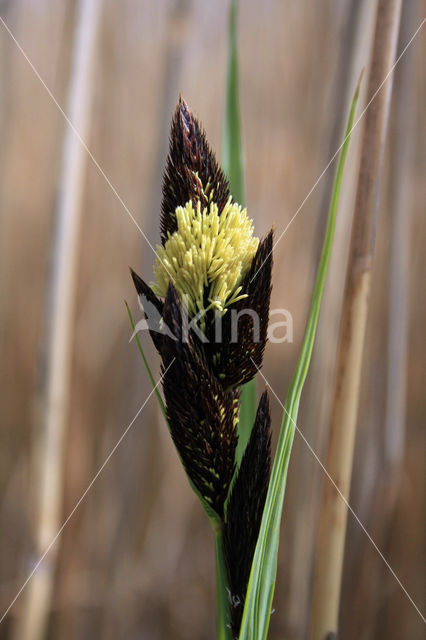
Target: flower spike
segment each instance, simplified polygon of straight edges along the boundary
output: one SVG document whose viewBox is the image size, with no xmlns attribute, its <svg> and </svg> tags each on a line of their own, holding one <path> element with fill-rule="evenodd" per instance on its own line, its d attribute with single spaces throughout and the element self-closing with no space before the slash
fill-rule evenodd
<svg viewBox="0 0 426 640">
<path fill-rule="evenodd" d="M 162 211 L 160 223 L 161 239 L 163 246 L 170 235 L 177 231 L 177 222 L 175 213 L 177 206 L 184 206 L 191 201 L 195 208 L 199 200 L 203 209 L 213 200 L 217 205 L 220 214 L 227 203 L 230 195 L 228 182 L 213 153 L 210 148 L 204 131 L 189 109 L 184 99 L 180 96 L 171 127 L 169 152 L 163 182 L 163 192 Z"/>
<path fill-rule="evenodd" d="M 171 125 L 170 146 L 163 184 L 163 197 L 160 227 L 162 244 L 157 247 L 157 259 L 154 266 L 155 283 L 148 285 L 132 270 L 132 277 L 143 306 L 150 334 L 162 360 L 164 395 L 170 432 L 184 467 L 194 487 L 227 527 L 230 547 L 235 547 L 233 540 L 239 509 L 243 505 L 242 486 L 248 485 L 255 515 L 259 512 L 268 475 L 269 445 L 269 413 L 266 396 L 262 397 L 252 435 L 237 478 L 226 518 L 225 507 L 235 470 L 240 386 L 254 377 L 261 364 L 267 336 L 272 264 L 272 230 L 261 242 L 254 234 L 254 226 L 245 209 L 233 201 L 226 178 L 207 142 L 206 135 L 184 100 L 180 98 Z M 252 538 L 245 540 L 245 571 L 251 551 Z M 246 577 L 236 577 L 230 565 L 232 584 L 243 584 Z"/>
</svg>

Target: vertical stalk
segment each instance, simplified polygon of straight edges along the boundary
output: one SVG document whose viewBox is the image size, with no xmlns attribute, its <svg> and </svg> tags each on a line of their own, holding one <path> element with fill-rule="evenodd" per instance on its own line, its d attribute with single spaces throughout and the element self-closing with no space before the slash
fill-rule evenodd
<svg viewBox="0 0 426 640">
<path fill-rule="evenodd" d="M 227 573 L 224 559 L 223 542 L 223 534 L 221 525 L 218 524 L 214 531 L 215 539 L 216 576 L 217 619 L 217 640 L 230 640 L 229 616 L 228 612 L 229 610 Z"/>
<path fill-rule="evenodd" d="M 390 137 L 392 151 L 390 171 L 390 216 L 391 236 L 389 274 L 389 301 L 388 316 L 389 320 L 386 415 L 384 441 L 385 463 L 392 473 L 399 472 L 404 453 L 405 437 L 405 403 L 407 383 L 407 349 L 409 294 L 409 257 L 410 251 L 411 217 L 409 177 L 415 118 L 413 107 L 414 68 L 412 51 L 408 50 L 399 64 L 395 81 L 395 95 L 393 111 L 393 127 Z M 415 13 L 415 3 L 406 3 L 403 7 L 401 23 L 400 44 L 401 49 L 409 39 L 416 26 Z"/>
<path fill-rule="evenodd" d="M 396 68 L 389 136 L 390 158 L 387 180 L 387 210 L 386 223 L 390 228 L 388 286 L 389 290 L 388 309 L 388 342 L 386 408 L 385 420 L 382 425 L 377 424 L 377 442 L 380 449 L 377 472 L 371 480 L 371 486 L 366 489 L 371 501 L 367 516 L 370 534 L 380 548 L 387 548 L 394 534 L 393 525 L 396 512 L 399 505 L 404 458 L 406 417 L 408 310 L 410 306 L 410 241 L 412 229 L 412 191 L 410 183 L 413 167 L 413 137 L 416 130 L 414 80 L 416 68 L 413 49 L 408 49 Z M 377 608 L 376 594 L 387 588 L 387 577 L 371 563 L 370 541 L 365 537 L 350 581 L 353 586 L 351 602 L 353 610 L 363 610 L 362 626 L 352 631 L 350 621 L 341 632 L 350 640 L 368 635 L 376 624 L 385 638 L 387 634 L 380 622 L 388 617 L 394 626 L 396 619 L 393 614 L 389 615 L 391 604 Z M 416 3 L 404 3 L 402 9 L 401 24 L 398 51 L 402 50 L 416 29 L 417 23 Z M 404 635 L 402 626 L 393 631 L 396 637 Z"/>
<path fill-rule="evenodd" d="M 238 74 L 237 24 L 238 4 L 237 0 L 231 0 L 229 9 L 228 56 L 226 97 L 222 157 L 222 165 L 230 185 L 230 189 L 234 199 L 242 205 L 245 203 L 243 156 L 239 105 Z M 222 524 L 218 522 L 214 528 L 215 538 L 217 620 L 217 640 L 230 640 L 228 588 L 227 572 L 224 557 Z M 247 444 L 256 409 L 256 390 L 255 381 L 253 380 L 243 387 L 240 409 L 240 418 L 238 428 L 239 437 L 236 455 L 237 465 L 241 461 L 243 448 Z"/>
<path fill-rule="evenodd" d="M 43 353 L 47 366 L 47 378 L 41 392 L 42 424 L 37 437 L 37 459 L 35 476 L 33 480 L 37 500 L 36 513 L 35 550 L 37 558 L 41 557 L 55 536 L 60 526 L 63 486 L 63 452 L 68 413 L 72 356 L 73 321 L 74 317 L 81 214 L 81 206 L 86 158 L 87 154 L 72 128 L 66 125 L 62 157 L 62 169 L 57 210 L 55 214 L 56 233 L 54 238 L 48 292 L 49 297 L 46 315 L 47 330 Z M 67 115 L 80 136 L 86 140 L 90 123 L 93 63 L 96 35 L 99 24 L 101 0 L 80 0 L 78 7 Z M 39 569 L 33 575 L 27 589 L 22 616 L 18 621 L 15 636 L 17 640 L 40 640 L 45 637 L 48 622 L 55 575 L 57 549 L 53 547 Z"/>
<path fill-rule="evenodd" d="M 329 446 L 326 467 L 344 497 L 348 500 L 352 468 L 364 339 L 367 318 L 373 254 L 384 150 L 392 88 L 392 74 L 366 111 L 354 218 L 345 287 L 341 322 Z M 347 513 L 347 506 L 330 482 L 324 482 L 314 584 L 313 608 L 311 640 L 324 640 L 337 632 Z M 395 58 L 402 0 L 378 0 L 376 23 L 367 94 L 369 102 L 391 68 Z"/>
<path fill-rule="evenodd" d="M 306 502 L 306 496 L 310 495 L 309 504 L 303 509 L 297 509 L 293 527 L 295 532 L 289 564 L 289 593 L 287 615 L 287 625 L 296 637 L 306 637 L 309 627 L 310 587 L 310 575 L 314 553 L 315 527 L 318 517 L 318 501 L 319 491 L 312 492 L 312 473 L 303 472 L 298 479 L 291 498 L 296 506 Z M 329 104 L 335 113 L 326 133 L 327 149 L 323 161 L 332 157 L 344 138 L 348 106 L 352 97 L 354 73 L 361 34 L 365 35 L 366 0 L 350 0 L 346 7 L 339 29 L 336 67 Z M 304 422 L 315 430 L 316 448 L 319 448 L 328 420 L 328 412 L 331 401 L 327 392 L 333 379 L 335 354 L 335 345 L 331 346 L 331 342 L 320 328 L 311 365 L 311 372 L 307 382 L 306 394 L 310 397 L 304 408 Z M 340 318 L 341 289 L 339 285 L 340 272 L 339 268 L 330 268 L 328 290 L 324 294 L 321 323 L 329 336 L 336 318 Z M 323 236 L 330 204 L 334 180 L 334 167 L 330 167 L 323 179 L 321 201 L 317 220 L 315 237 L 319 239 Z M 336 264 L 340 263 L 343 255 L 341 234 L 346 234 L 347 225 L 351 222 L 352 212 L 344 203 L 343 192 L 338 217 L 346 217 L 345 224 L 337 223 L 334 247 Z M 312 256 L 314 265 L 319 262 L 321 245 L 318 241 L 318 256 Z M 318 463 L 312 458 L 309 469 Z"/>
<path fill-rule="evenodd" d="M 226 99 L 222 159 L 222 166 L 230 184 L 230 188 L 233 198 L 241 205 L 245 205 L 244 165 L 243 156 L 239 101 L 238 64 L 237 35 L 237 24 L 238 4 L 237 0 L 231 0 L 229 14 L 229 40 Z"/>
<path fill-rule="evenodd" d="M 222 157 L 222 167 L 229 181 L 231 193 L 235 201 L 244 206 L 245 202 L 244 164 L 239 101 L 237 30 L 238 6 L 237 0 L 231 0 L 229 12 L 229 35 L 226 97 Z M 256 380 L 252 379 L 242 387 L 240 407 L 240 415 L 238 428 L 239 436 L 236 454 L 236 463 L 240 464 L 243 454 L 249 440 L 255 417 L 257 404 L 257 391 Z"/>
</svg>

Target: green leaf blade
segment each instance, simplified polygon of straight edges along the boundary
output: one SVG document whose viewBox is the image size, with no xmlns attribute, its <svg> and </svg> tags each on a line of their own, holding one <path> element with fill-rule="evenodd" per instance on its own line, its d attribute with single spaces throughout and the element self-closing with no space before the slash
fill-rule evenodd
<svg viewBox="0 0 426 640">
<path fill-rule="evenodd" d="M 343 174 L 359 93 L 359 82 L 352 102 L 344 141 L 342 145 L 334 182 L 324 242 L 304 338 L 301 351 L 285 404 L 277 449 L 271 474 L 271 479 L 265 504 L 261 527 L 253 561 L 245 602 L 239 640 L 266 640 L 269 626 L 275 584 L 281 519 L 289 463 L 295 431 L 300 399 L 310 362 L 323 292 L 331 251 L 336 221 L 337 209 Z"/>
<path fill-rule="evenodd" d="M 227 82 L 224 126 L 222 150 L 222 167 L 228 179 L 233 199 L 243 206 L 245 206 L 244 163 L 239 102 L 237 29 L 238 2 L 236 0 L 231 0 L 229 14 L 229 30 L 228 53 Z M 240 416 L 238 428 L 239 438 L 236 454 L 237 467 L 240 464 L 244 451 L 249 439 L 256 415 L 257 395 L 256 381 L 252 380 L 243 386 L 242 390 L 240 408 Z"/>
<path fill-rule="evenodd" d="M 226 98 L 222 152 L 222 167 L 228 179 L 231 193 L 234 200 L 243 206 L 245 202 L 244 168 L 239 104 L 238 71 L 237 29 L 237 20 L 238 4 L 236 0 L 231 0 L 229 12 L 228 55 Z M 227 574 L 225 566 L 223 550 L 222 531 L 216 530 L 215 535 L 216 557 L 217 613 L 217 640 L 231 640 L 231 631 L 229 625 L 229 610 Z M 256 383 L 254 379 L 242 387 L 238 432 L 239 437 L 236 453 L 236 462 L 239 466 L 253 426 L 256 412 Z"/>
<path fill-rule="evenodd" d="M 235 455 L 237 467 L 239 467 L 245 450 L 248 443 L 255 420 L 257 405 L 257 388 L 256 379 L 253 379 L 245 384 L 242 389 L 240 404 L 240 413 L 238 427 L 238 431 L 239 437 Z"/>
<path fill-rule="evenodd" d="M 228 178 L 233 199 L 241 205 L 245 205 L 244 166 L 239 99 L 238 64 L 237 33 L 237 20 L 238 4 L 236 0 L 231 0 L 229 16 L 228 66 L 227 71 L 227 83 L 222 158 L 222 166 L 225 173 Z"/>
</svg>

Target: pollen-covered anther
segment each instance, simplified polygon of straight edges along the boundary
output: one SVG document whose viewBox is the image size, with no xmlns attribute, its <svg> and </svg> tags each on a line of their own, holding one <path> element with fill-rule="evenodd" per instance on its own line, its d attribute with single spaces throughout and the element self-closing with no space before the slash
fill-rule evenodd
<svg viewBox="0 0 426 640">
<path fill-rule="evenodd" d="M 176 207 L 177 230 L 169 235 L 165 245 L 157 247 L 157 258 L 154 268 L 154 272 L 157 282 L 151 285 L 153 290 L 159 297 L 165 297 L 168 286 L 171 280 L 188 312 L 192 316 L 212 308 L 223 314 L 230 305 L 246 297 L 246 293 L 242 290 L 241 283 L 249 270 L 259 244 L 259 239 L 253 236 L 253 221 L 248 218 L 246 210 L 229 198 L 221 213 L 219 213 L 217 204 L 213 202 L 203 209 L 199 200 L 195 206 L 190 200 L 184 207 Z"/>
</svg>

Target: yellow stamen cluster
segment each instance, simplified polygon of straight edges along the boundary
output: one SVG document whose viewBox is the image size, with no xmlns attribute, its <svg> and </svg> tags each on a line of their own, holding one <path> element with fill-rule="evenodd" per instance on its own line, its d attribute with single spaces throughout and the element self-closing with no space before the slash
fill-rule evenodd
<svg viewBox="0 0 426 640">
<path fill-rule="evenodd" d="M 151 285 L 154 292 L 164 298 L 171 280 L 191 317 L 202 311 L 213 308 L 224 314 L 228 306 L 247 296 L 242 291 L 241 282 L 248 271 L 259 244 L 259 239 L 253 236 L 253 223 L 247 216 L 246 209 L 232 202 L 230 198 L 219 216 L 217 204 L 210 202 L 208 209 L 201 210 L 201 203 L 197 202 L 196 209 L 190 201 L 185 206 L 176 208 L 177 231 L 170 235 L 164 246 L 157 246 L 157 259 L 153 269 L 157 282 Z M 207 298 L 209 304 L 205 305 L 205 292 L 206 288 L 208 293 Z"/>
</svg>

